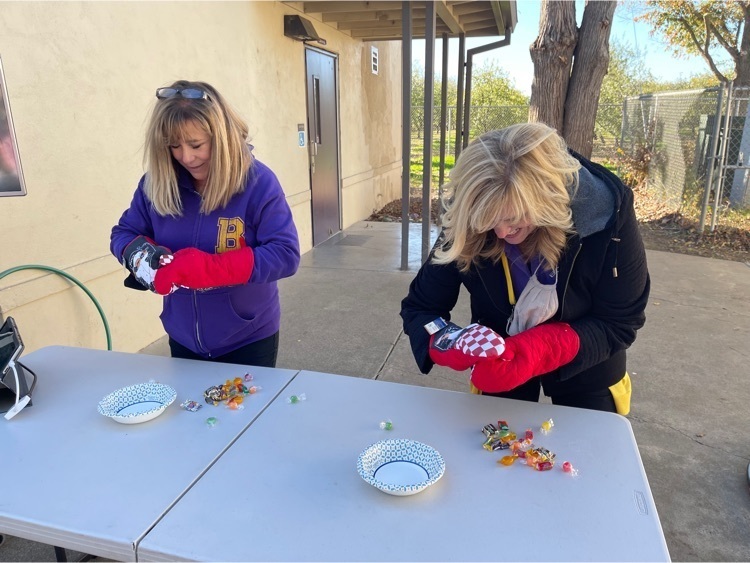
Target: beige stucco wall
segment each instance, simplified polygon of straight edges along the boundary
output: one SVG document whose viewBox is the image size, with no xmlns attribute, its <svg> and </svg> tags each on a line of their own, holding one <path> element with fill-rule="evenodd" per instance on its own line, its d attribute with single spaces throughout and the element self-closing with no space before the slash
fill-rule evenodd
<svg viewBox="0 0 750 563">
<path fill-rule="evenodd" d="M 306 123 L 304 45 L 283 36 L 283 14 L 300 12 L 293 2 L 3 2 L 0 11 L 0 48 L 28 192 L 25 198 L 0 198 L 3 233 L 0 270 L 36 263 L 61 270 L 80 281 L 98 300 L 110 325 L 114 350 L 136 351 L 164 335 L 158 317 L 162 300 L 153 294 L 125 289 L 121 283 L 126 274 L 109 253 L 109 231 L 129 202 L 140 175 L 144 128 L 155 88 L 179 78 L 205 80 L 217 87 L 248 121 L 256 155 L 277 172 L 293 211 L 303 252 L 310 250 L 312 241 L 308 154 L 297 145 L 297 123 Z M 401 168 L 400 141 L 400 43 L 380 43 L 380 74 L 374 77 L 369 70 L 370 44 L 355 41 L 308 15 L 328 43 L 325 48 L 339 56 L 342 199 L 343 228 L 368 216 L 372 210 L 399 196 Z M 103 322 L 92 301 L 79 289 L 58 275 L 38 270 L 23 270 L 0 279 L 0 311 L 17 319 L 29 351 L 52 344 L 105 348 Z"/>
</svg>

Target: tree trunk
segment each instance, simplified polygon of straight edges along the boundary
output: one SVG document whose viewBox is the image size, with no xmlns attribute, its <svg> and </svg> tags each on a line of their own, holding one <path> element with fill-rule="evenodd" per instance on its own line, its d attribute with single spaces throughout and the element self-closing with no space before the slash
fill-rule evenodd
<svg viewBox="0 0 750 563">
<path fill-rule="evenodd" d="M 750 180 L 750 169 L 745 167 L 750 166 L 750 104 L 748 104 L 745 113 L 745 118 L 738 156 L 738 162 L 728 164 L 735 164 L 744 168 L 735 169 L 731 189 L 729 194 L 730 206 L 736 208 L 750 207 L 750 191 L 748 187 Z M 742 2 L 744 21 L 738 59 L 735 66 L 736 74 L 734 85 L 735 90 L 733 96 L 740 98 L 746 98 L 750 97 L 750 52 L 750 8 L 747 2 Z"/>
<path fill-rule="evenodd" d="M 734 87 L 746 87 L 750 86 L 750 9 L 747 2 L 743 2 L 744 23 L 742 30 L 742 37 L 740 42 L 739 59 L 736 63 L 736 77 L 734 83 Z"/>
<path fill-rule="evenodd" d="M 563 121 L 565 101 L 567 93 L 573 54 L 577 39 L 577 31 L 575 17 L 575 2 L 563 0 L 542 0 L 541 7 L 539 35 L 530 47 L 530 53 L 534 66 L 534 77 L 532 82 L 529 113 L 529 121 L 545 123 L 563 133 Z"/>
<path fill-rule="evenodd" d="M 565 101 L 563 125 L 563 135 L 569 147 L 590 159 L 593 147 L 594 130 L 602 82 L 608 70 L 609 56 L 609 42 L 612 20 L 617 4 L 616 0 L 596 1 L 588 0 L 586 4 L 575 50 L 573 67 Z"/>
</svg>

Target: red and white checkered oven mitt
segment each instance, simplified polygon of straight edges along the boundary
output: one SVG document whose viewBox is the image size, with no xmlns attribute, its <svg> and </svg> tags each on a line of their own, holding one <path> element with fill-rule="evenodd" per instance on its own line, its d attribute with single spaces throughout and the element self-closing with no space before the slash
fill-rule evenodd
<svg viewBox="0 0 750 563">
<path fill-rule="evenodd" d="M 466 370 L 482 359 L 493 358 L 501 355 L 505 349 L 505 343 L 503 338 L 493 330 L 485 326 L 474 323 L 464 328 L 459 327 L 451 322 L 448 325 L 432 336 L 430 341 L 429 354 L 434 363 L 460 371 Z"/>
<path fill-rule="evenodd" d="M 485 326 L 474 323 L 468 326 L 464 329 L 456 340 L 455 347 L 466 355 L 482 358 L 489 358 L 501 355 L 505 349 L 504 339 L 493 330 Z"/>
</svg>

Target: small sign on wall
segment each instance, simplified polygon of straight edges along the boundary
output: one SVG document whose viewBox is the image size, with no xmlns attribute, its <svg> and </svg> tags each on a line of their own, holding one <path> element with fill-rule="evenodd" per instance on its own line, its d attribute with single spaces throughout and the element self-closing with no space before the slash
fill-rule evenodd
<svg viewBox="0 0 750 563">
<path fill-rule="evenodd" d="M 371 70 L 373 75 L 378 75 L 379 69 L 379 54 L 378 47 L 371 46 Z"/>
<path fill-rule="evenodd" d="M 299 124 L 298 125 L 298 145 L 300 148 L 304 148 L 306 146 L 305 125 L 301 123 Z"/>
</svg>

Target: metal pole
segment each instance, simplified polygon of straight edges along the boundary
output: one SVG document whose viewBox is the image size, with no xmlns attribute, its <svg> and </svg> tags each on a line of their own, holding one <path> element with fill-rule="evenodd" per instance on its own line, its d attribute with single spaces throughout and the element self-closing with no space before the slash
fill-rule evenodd
<svg viewBox="0 0 750 563">
<path fill-rule="evenodd" d="M 456 130 L 455 157 L 457 161 L 463 146 L 462 134 L 463 130 L 463 123 L 462 119 L 463 107 L 464 79 L 465 65 L 465 33 L 459 33 L 459 50 L 458 71 L 457 94 L 456 119 Z"/>
<path fill-rule="evenodd" d="M 401 270 L 408 270 L 409 242 L 410 159 L 411 155 L 411 79 L 412 57 L 411 7 L 409 1 L 402 1 L 402 8 L 402 205 L 401 220 L 402 224 L 401 235 L 402 239 L 401 260 Z"/>
<path fill-rule="evenodd" d="M 726 161 L 729 142 L 729 136 L 731 132 L 730 124 L 733 111 L 732 105 L 733 101 L 733 81 L 730 81 L 728 85 L 726 108 L 727 106 L 727 114 L 725 118 L 724 129 L 724 133 L 722 141 L 722 148 L 720 158 L 720 173 L 714 201 L 714 208 L 712 216 L 710 231 L 714 232 L 718 218 L 719 208 L 721 200 L 725 176 L 727 172 Z"/>
<path fill-rule="evenodd" d="M 470 129 L 470 116 L 471 94 L 471 82 L 472 72 L 473 56 L 470 49 L 468 52 L 466 66 L 466 82 L 465 91 L 464 112 L 463 121 L 462 144 L 462 148 L 466 148 L 468 144 Z"/>
<path fill-rule="evenodd" d="M 623 102 L 622 118 L 621 122 L 620 145 L 621 150 L 624 150 L 624 146 L 626 130 L 628 127 L 628 98 L 625 98 Z M 620 169 L 618 165 L 617 173 L 620 174 Z"/>
<path fill-rule="evenodd" d="M 426 9 L 425 18 L 425 71 L 424 104 L 425 117 L 424 122 L 424 131 L 422 209 L 422 263 L 426 262 L 430 250 L 431 212 L 431 181 L 434 98 L 434 53 L 436 29 L 436 14 L 434 2 L 428 0 L 425 4 Z"/>
<path fill-rule="evenodd" d="M 447 93 L 448 81 L 447 77 L 448 71 L 448 33 L 442 33 L 442 72 L 441 95 L 440 139 L 440 159 L 439 170 L 438 193 L 438 200 L 442 201 L 442 192 L 445 176 L 446 135 L 447 133 L 446 121 L 448 108 L 447 107 Z M 439 226 L 441 218 L 439 214 L 436 221 Z"/>
<path fill-rule="evenodd" d="M 709 152 L 708 171 L 699 225 L 699 234 L 703 233 L 705 226 L 706 217 L 714 174 L 714 167 L 716 163 L 718 143 L 721 123 L 723 98 L 725 86 L 723 86 L 719 89 L 716 108 L 715 119 Z"/>
<path fill-rule="evenodd" d="M 471 90 L 473 57 L 474 55 L 510 45 L 511 39 L 511 28 L 505 28 L 505 36 L 502 40 L 477 47 L 468 50 L 467 54 L 466 73 L 466 89 L 464 113 L 464 124 L 463 147 L 468 146 L 470 129 Z"/>
</svg>

